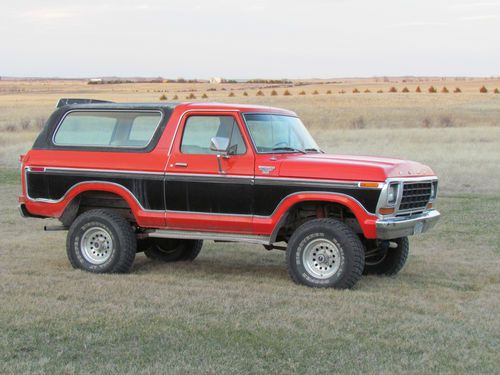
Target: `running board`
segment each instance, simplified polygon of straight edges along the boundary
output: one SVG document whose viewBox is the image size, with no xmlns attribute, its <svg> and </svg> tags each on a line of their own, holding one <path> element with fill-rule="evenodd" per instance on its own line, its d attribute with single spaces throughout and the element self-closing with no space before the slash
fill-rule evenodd
<svg viewBox="0 0 500 375">
<path fill-rule="evenodd" d="M 147 237 L 162 238 L 191 239 L 236 242 L 242 242 L 266 245 L 270 244 L 270 236 L 263 236 L 243 234 L 208 232 L 192 231 L 170 230 L 153 230 L 145 233 Z"/>
</svg>

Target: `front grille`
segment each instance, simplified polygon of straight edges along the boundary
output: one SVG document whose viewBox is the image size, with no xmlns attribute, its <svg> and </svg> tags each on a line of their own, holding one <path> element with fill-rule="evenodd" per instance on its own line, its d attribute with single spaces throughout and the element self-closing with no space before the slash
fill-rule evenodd
<svg viewBox="0 0 500 375">
<path fill-rule="evenodd" d="M 431 194 L 431 182 L 404 182 L 403 186 L 403 190 L 402 199 L 399 208 L 400 211 L 409 210 L 416 210 L 425 208 L 429 201 Z"/>
</svg>

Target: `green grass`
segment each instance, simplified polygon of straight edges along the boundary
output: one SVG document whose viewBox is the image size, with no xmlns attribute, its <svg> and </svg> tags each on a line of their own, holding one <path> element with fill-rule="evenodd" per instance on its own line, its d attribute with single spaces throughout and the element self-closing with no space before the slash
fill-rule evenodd
<svg viewBox="0 0 500 375">
<path fill-rule="evenodd" d="M 200 256 L 192 263 L 164 264 L 151 261 L 139 254 L 130 275 L 94 275 L 71 269 L 65 255 L 65 232 L 41 232 L 44 221 L 20 218 L 15 208 L 16 188 L 4 185 L 0 189 L 2 245 L 1 250 L 0 373 L 231 373 L 369 373 L 495 373 L 499 366 L 500 323 L 498 258 L 500 196 L 464 195 L 444 195 L 438 205 L 444 216 L 434 231 L 411 240 L 412 251 L 407 265 L 396 278 L 364 277 L 352 291 L 317 290 L 295 285 L 288 277 L 282 251 L 267 252 L 259 246 L 206 243 Z"/>
<path fill-rule="evenodd" d="M 20 186 L 21 182 L 21 171 L 20 169 L 10 168 L 0 168 L 0 179 L 1 183 L 6 184 L 15 184 L 19 186 Z"/>
</svg>

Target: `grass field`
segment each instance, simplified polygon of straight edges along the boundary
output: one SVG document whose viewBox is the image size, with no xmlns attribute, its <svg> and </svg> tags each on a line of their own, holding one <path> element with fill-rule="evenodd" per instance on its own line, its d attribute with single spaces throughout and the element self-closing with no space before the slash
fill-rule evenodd
<svg viewBox="0 0 500 375">
<path fill-rule="evenodd" d="M 395 278 L 363 277 L 354 291 L 316 290 L 294 285 L 286 273 L 284 252 L 268 252 L 259 246 L 206 243 L 199 257 L 193 263 L 161 264 L 138 254 L 131 275 L 95 275 L 73 270 L 65 257 L 65 233 L 41 231 L 46 221 L 20 218 L 16 206 L 20 188 L 17 155 L 27 149 L 36 134 L 33 129 L 0 132 L 0 296 L 0 373 L 110 373 L 239 374 L 402 373 L 496 374 L 500 365 L 500 206 L 500 95 L 475 93 L 473 88 L 497 83 L 473 82 L 459 94 L 363 94 L 350 94 L 349 87 L 389 86 L 393 83 L 359 82 L 341 84 L 348 93 L 296 96 L 215 98 L 226 101 L 245 101 L 293 108 L 303 117 L 325 151 L 395 156 L 417 160 L 432 165 L 442 180 L 438 206 L 443 218 L 433 232 L 411 239 L 411 254 L 405 269 Z M 48 93 L 39 88 L 40 83 L 23 84 L 27 92 L 0 92 L 0 121 L 18 123 L 21 119 L 48 116 L 57 96 L 73 95 L 93 96 L 95 92 L 77 91 L 88 86 L 68 85 L 62 95 L 59 83 L 48 86 Z M 158 93 L 139 93 L 120 85 L 116 98 L 110 92 L 99 96 L 117 100 L 156 100 Z M 350 121 L 363 117 L 366 127 L 355 130 Z M 438 122 L 444 115 L 453 118 L 451 126 Z M 421 123 L 428 116 L 433 124 L 428 128 Z"/>
</svg>

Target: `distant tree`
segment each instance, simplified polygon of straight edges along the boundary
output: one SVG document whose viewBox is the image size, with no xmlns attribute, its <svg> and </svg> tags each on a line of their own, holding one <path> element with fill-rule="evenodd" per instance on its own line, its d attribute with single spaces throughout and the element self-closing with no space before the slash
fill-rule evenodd
<svg viewBox="0 0 500 375">
<path fill-rule="evenodd" d="M 264 96 L 264 94 L 260 89 L 256 94 L 256 96 Z"/>
<path fill-rule="evenodd" d="M 300 93 L 299 91 L 299 95 L 306 95 L 306 93 L 303 89 Z"/>
<path fill-rule="evenodd" d="M 167 96 L 164 94 L 160 96 L 159 100 L 163 101 L 168 100 Z"/>
<path fill-rule="evenodd" d="M 383 91 L 384 90 L 381 89 L 377 90 L 377 93 L 383 93 Z"/>
<path fill-rule="evenodd" d="M 483 85 L 480 89 L 480 91 L 479 89 L 480 93 L 486 93 L 488 92 L 487 88 Z"/>
<path fill-rule="evenodd" d="M 461 93 L 462 92 L 460 88 L 458 87 L 457 86 L 453 92 L 456 93 Z"/>
<path fill-rule="evenodd" d="M 364 93 L 371 93 L 371 90 L 367 89 L 366 90 L 365 88 Z"/>
<path fill-rule="evenodd" d="M 415 92 L 420 93 L 421 93 L 421 89 L 420 86 L 417 86 L 416 90 L 415 91 Z"/>
<path fill-rule="evenodd" d="M 352 91 L 352 93 L 360 93 L 360 91 L 356 88 L 355 87 Z"/>
<path fill-rule="evenodd" d="M 340 94 L 345 94 L 346 91 L 342 89 L 337 92 Z"/>
<path fill-rule="evenodd" d="M 276 90 L 272 90 L 271 92 L 271 96 L 277 96 L 278 94 Z"/>
<path fill-rule="evenodd" d="M 408 93 L 409 91 L 410 90 L 406 87 L 404 87 L 402 91 L 404 93 Z"/>
<path fill-rule="evenodd" d="M 449 93 L 449 91 L 446 86 L 444 86 L 441 91 L 441 93 Z"/>
<path fill-rule="evenodd" d="M 203 100 L 204 99 L 208 98 L 207 94 L 205 92 L 202 96 Z"/>
<path fill-rule="evenodd" d="M 179 100 L 178 95 L 176 95 L 171 99 L 176 100 L 178 100 L 178 98 Z"/>
<path fill-rule="evenodd" d="M 318 95 L 320 93 L 316 90 L 314 90 L 312 94 L 314 95 Z"/>
<path fill-rule="evenodd" d="M 243 96 L 248 96 L 248 94 L 245 90 L 245 92 L 243 92 Z"/>
<path fill-rule="evenodd" d="M 397 91 L 397 90 L 393 85 L 389 90 L 390 93 L 396 93 Z"/>
<path fill-rule="evenodd" d="M 431 93 L 435 93 L 438 91 L 432 86 L 431 86 L 428 88 L 428 92 Z"/>
<path fill-rule="evenodd" d="M 327 94 L 332 94 L 332 91 L 331 90 L 327 90 L 326 93 Z"/>
<path fill-rule="evenodd" d="M 186 99 L 196 99 L 196 95 L 194 93 L 190 93 L 187 97 L 186 95 Z"/>
<path fill-rule="evenodd" d="M 291 96 L 292 95 L 289 90 L 285 90 L 283 94 L 285 96 Z"/>
<path fill-rule="evenodd" d="M 500 90 L 497 88 L 495 88 L 494 93 L 496 94 L 500 94 Z"/>
<path fill-rule="evenodd" d="M 235 96 L 234 92 L 230 92 L 228 96 L 231 97 L 235 97 Z"/>
</svg>

